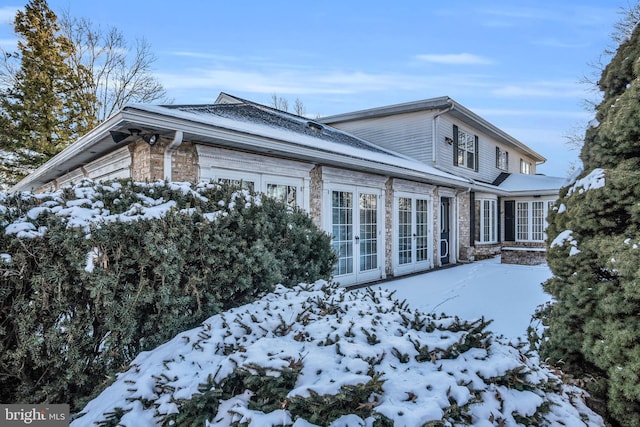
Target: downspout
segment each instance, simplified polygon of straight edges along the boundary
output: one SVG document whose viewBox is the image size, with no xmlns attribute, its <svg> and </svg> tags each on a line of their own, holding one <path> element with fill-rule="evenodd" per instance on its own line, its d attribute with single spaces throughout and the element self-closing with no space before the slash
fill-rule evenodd
<svg viewBox="0 0 640 427">
<path fill-rule="evenodd" d="M 183 142 L 183 131 L 177 130 L 175 134 L 173 139 L 166 148 L 164 154 L 164 177 L 166 181 L 171 181 L 172 175 L 172 156 L 173 154 Z"/>
<path fill-rule="evenodd" d="M 444 114 L 453 110 L 455 106 L 452 104 L 444 110 L 443 110 L 435 114 L 433 118 L 432 135 L 432 162 L 435 167 L 437 163 L 437 147 L 438 143 L 437 138 L 438 132 L 437 132 L 439 120 L 438 120 L 440 116 Z"/>
</svg>

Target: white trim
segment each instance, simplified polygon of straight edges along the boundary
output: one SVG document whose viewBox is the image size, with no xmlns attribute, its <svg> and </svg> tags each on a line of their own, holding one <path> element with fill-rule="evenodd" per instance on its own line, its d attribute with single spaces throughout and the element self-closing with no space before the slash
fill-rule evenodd
<svg viewBox="0 0 640 427">
<path fill-rule="evenodd" d="M 323 229 L 332 236 L 333 228 L 332 203 L 332 195 L 333 191 L 352 193 L 353 197 L 352 217 L 353 235 L 352 241 L 353 273 L 333 276 L 334 280 L 344 286 L 359 283 L 364 283 L 385 278 L 385 222 L 385 198 L 383 189 L 369 186 L 358 186 L 351 184 L 337 183 L 333 182 L 328 184 L 325 182 L 323 193 Z M 361 194 L 372 194 L 376 196 L 376 230 L 377 234 L 376 241 L 376 268 L 360 272 L 359 267 L 360 248 L 356 236 L 359 236 L 360 230 L 359 199 Z"/>
<path fill-rule="evenodd" d="M 394 193 L 392 219 L 393 217 L 392 234 L 392 264 L 394 276 L 412 273 L 418 271 L 429 269 L 434 267 L 433 256 L 433 232 L 434 228 L 433 199 L 430 194 L 398 191 Z M 407 198 L 411 199 L 412 207 L 411 213 L 412 217 L 411 232 L 415 234 L 417 224 L 416 221 L 416 200 L 427 200 L 427 252 L 428 256 L 426 260 L 417 262 L 414 258 L 411 263 L 400 265 L 398 241 L 399 235 L 399 198 Z M 415 255 L 416 247 L 412 242 L 412 259 Z"/>
</svg>

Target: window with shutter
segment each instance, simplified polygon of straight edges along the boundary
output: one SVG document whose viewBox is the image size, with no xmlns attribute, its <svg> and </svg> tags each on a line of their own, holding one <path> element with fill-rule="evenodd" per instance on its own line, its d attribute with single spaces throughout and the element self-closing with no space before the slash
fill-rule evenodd
<svg viewBox="0 0 640 427">
<path fill-rule="evenodd" d="M 454 125 L 453 128 L 454 141 L 453 160 L 454 165 L 464 167 L 478 171 L 479 161 L 479 141 L 478 136 L 467 132 Z"/>
</svg>

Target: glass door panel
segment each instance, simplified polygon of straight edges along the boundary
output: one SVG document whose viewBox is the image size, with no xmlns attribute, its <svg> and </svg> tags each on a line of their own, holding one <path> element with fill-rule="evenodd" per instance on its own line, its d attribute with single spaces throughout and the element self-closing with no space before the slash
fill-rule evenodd
<svg viewBox="0 0 640 427">
<path fill-rule="evenodd" d="M 332 233 L 333 237 L 332 246 L 338 257 L 334 273 L 336 275 L 341 275 L 353 273 L 353 261 L 354 257 L 353 250 L 353 193 L 347 192 L 333 191 L 332 196 Z"/>
<path fill-rule="evenodd" d="M 416 199 L 415 220 L 416 225 L 415 234 L 415 247 L 416 257 L 415 255 L 416 262 L 428 261 L 430 257 L 429 256 L 429 217 L 428 213 L 429 205 L 429 200 L 423 199 Z"/>
<path fill-rule="evenodd" d="M 359 240 L 359 255 L 360 259 L 359 272 L 373 270 L 378 268 L 378 261 L 377 238 L 378 234 L 377 219 L 377 196 L 374 194 L 359 194 L 359 229 L 360 233 L 356 240 Z"/>
</svg>

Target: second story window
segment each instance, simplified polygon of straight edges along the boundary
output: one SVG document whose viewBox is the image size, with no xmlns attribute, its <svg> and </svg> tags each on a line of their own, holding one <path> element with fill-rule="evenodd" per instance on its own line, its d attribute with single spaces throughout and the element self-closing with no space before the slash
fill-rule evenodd
<svg viewBox="0 0 640 427">
<path fill-rule="evenodd" d="M 503 171 L 508 172 L 509 167 L 508 163 L 508 152 L 504 150 L 499 147 L 496 147 L 496 168 L 497 168 Z"/>
<path fill-rule="evenodd" d="M 453 127 L 453 142 L 454 148 L 453 157 L 454 165 L 468 168 L 473 170 L 478 171 L 478 156 L 479 152 L 478 147 L 478 137 L 461 129 L 460 129 L 455 124 Z"/>
<path fill-rule="evenodd" d="M 523 159 L 521 159 L 520 162 L 520 173 L 525 174 L 531 174 L 532 172 L 532 166 L 531 162 L 528 162 Z"/>
</svg>

